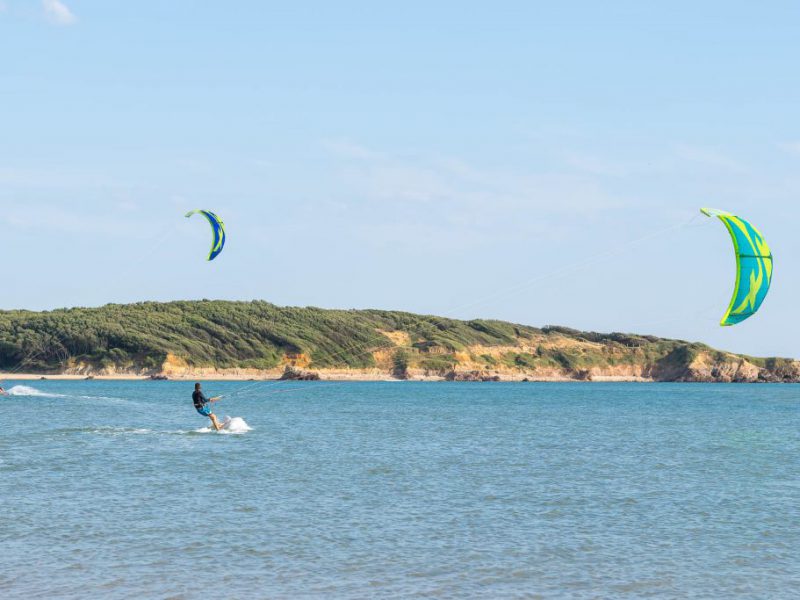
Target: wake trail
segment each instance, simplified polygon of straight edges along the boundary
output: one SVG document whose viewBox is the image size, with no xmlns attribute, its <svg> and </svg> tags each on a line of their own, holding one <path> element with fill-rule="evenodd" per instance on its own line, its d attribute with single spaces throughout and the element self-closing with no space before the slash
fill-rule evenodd
<svg viewBox="0 0 800 600">
<path fill-rule="evenodd" d="M 22 385 L 16 385 L 7 390 L 8 396 L 21 397 L 58 398 L 69 398 L 81 400 L 101 401 L 114 404 L 140 404 L 133 401 L 123 398 L 107 396 L 78 395 L 62 394 L 50 392 L 46 392 L 30 386 Z"/>
<path fill-rule="evenodd" d="M 21 385 L 16 385 L 7 390 L 7 394 L 10 396 L 31 397 L 62 398 L 69 397 L 63 394 L 48 393 L 29 386 Z"/>
</svg>

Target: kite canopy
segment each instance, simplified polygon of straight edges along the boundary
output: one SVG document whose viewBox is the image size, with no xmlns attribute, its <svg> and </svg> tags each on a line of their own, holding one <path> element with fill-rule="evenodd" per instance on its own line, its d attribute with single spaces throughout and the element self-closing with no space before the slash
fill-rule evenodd
<svg viewBox="0 0 800 600">
<path fill-rule="evenodd" d="M 756 313 L 766 296 L 771 283 L 773 264 L 773 258 L 770 250 L 762 235 L 747 221 L 728 212 L 709 208 L 701 208 L 702 213 L 710 217 L 717 217 L 724 223 L 732 238 L 737 262 L 737 275 L 732 299 L 725 314 L 720 322 L 721 326 L 730 326 L 740 323 Z"/>
<path fill-rule="evenodd" d="M 212 261 L 222 252 L 226 239 L 225 228 L 224 224 L 220 218 L 212 212 L 204 210 L 193 210 L 185 214 L 186 218 L 190 218 L 195 214 L 201 214 L 206 218 L 211 226 L 213 234 L 213 240 L 211 249 L 208 256 L 208 261 Z"/>
</svg>

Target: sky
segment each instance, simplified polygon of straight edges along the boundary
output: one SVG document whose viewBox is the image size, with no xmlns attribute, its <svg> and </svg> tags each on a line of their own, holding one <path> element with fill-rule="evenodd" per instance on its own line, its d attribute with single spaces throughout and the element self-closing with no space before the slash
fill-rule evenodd
<svg viewBox="0 0 800 600">
<path fill-rule="evenodd" d="M 800 297 L 800 132 L 799 109 L 800 5 L 794 2 L 472 2 L 466 1 L 340 2 L 31 0 L 0 0 L 0 221 L 4 252 L 0 309 L 47 309 L 149 300 L 202 299 L 267 300 L 281 305 L 395 309 L 461 318 L 496 318 L 539 326 L 557 324 L 588 330 L 637 332 L 698 341 L 753 355 L 800 356 L 796 311 Z M 774 284 L 759 314 L 736 327 L 718 327 L 736 277 L 732 247 L 723 224 L 699 215 L 702 205 L 725 209 L 747 218 L 763 232 L 775 255 Z M 195 207 L 216 211 L 227 223 L 228 245 L 217 261 L 205 262 L 211 232 L 201 218 L 183 219 Z"/>
</svg>

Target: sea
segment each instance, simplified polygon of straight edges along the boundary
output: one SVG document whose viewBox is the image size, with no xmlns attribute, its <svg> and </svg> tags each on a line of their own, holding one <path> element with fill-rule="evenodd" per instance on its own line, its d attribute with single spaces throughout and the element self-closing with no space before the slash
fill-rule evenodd
<svg viewBox="0 0 800 600">
<path fill-rule="evenodd" d="M 243 419 L 235 432 L 215 433 L 191 405 L 192 383 L 165 381 L 5 381 L 9 396 L 0 397 L 0 593 L 1 599 L 400 598 L 731 598 L 780 599 L 800 596 L 800 385 L 596 383 L 294 382 L 203 382 L 207 395 L 224 394 L 214 412 Z"/>
</svg>

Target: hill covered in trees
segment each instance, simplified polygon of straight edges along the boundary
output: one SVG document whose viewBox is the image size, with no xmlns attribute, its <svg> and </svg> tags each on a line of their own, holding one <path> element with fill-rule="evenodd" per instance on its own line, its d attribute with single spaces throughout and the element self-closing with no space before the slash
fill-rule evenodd
<svg viewBox="0 0 800 600">
<path fill-rule="evenodd" d="M 457 380 L 576 379 L 580 380 L 627 379 L 682 381 L 800 381 L 800 364 L 790 359 L 759 359 L 718 351 L 703 344 L 633 334 L 583 332 L 563 327 L 533 327 L 492 320 L 463 321 L 396 311 L 280 307 L 266 302 L 181 301 L 67 309 L 44 312 L 0 311 L 0 370 L 6 373 L 76 374 L 93 375 L 115 374 L 189 376 L 231 375 L 245 377 L 274 377 L 288 370 L 289 377 L 300 370 L 317 372 L 324 378 L 441 378 Z"/>
</svg>

